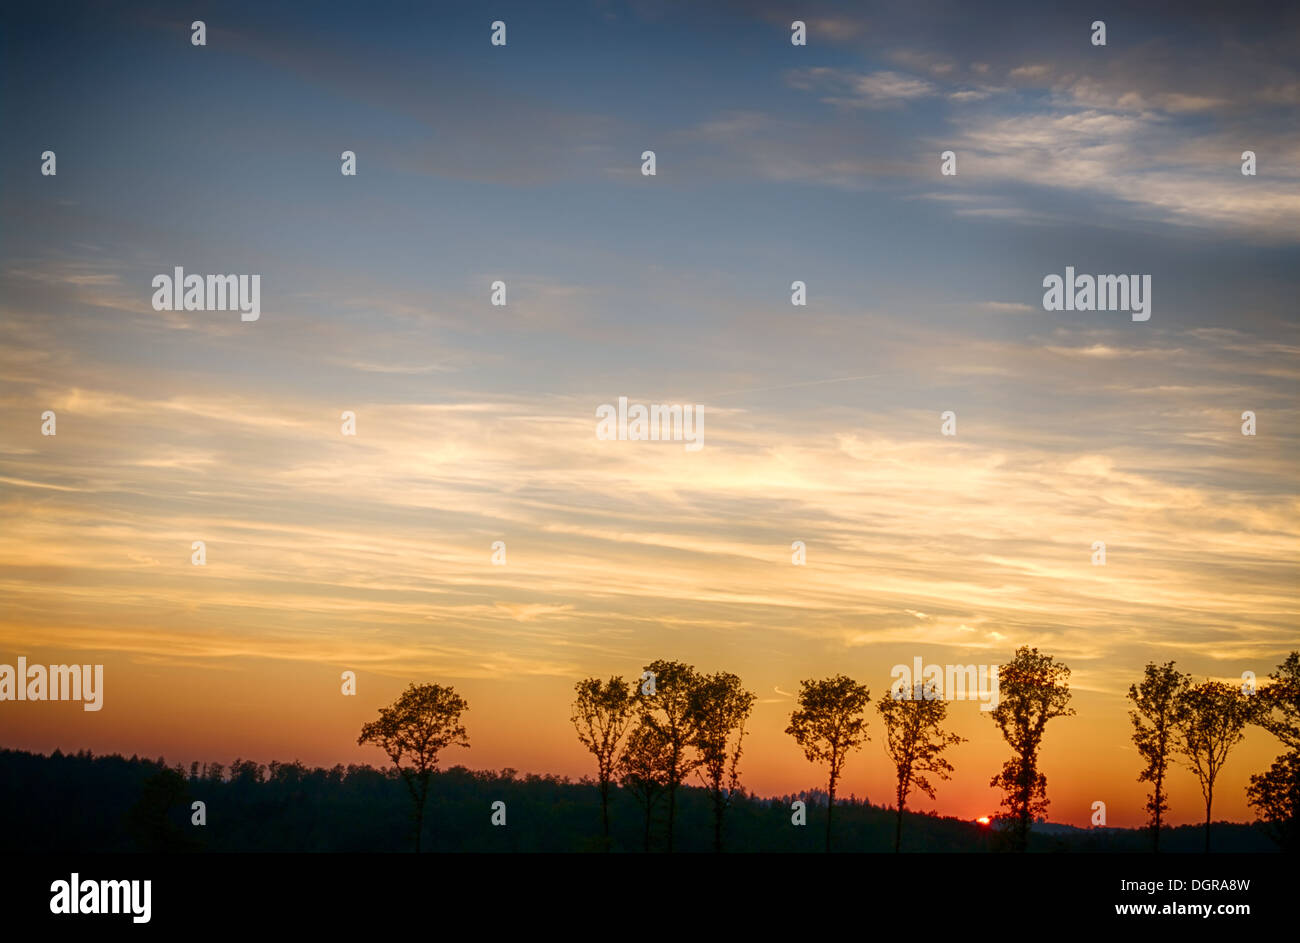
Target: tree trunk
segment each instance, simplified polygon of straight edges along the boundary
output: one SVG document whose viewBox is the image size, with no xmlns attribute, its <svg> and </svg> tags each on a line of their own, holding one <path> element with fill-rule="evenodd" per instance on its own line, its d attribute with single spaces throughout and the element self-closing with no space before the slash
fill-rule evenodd
<svg viewBox="0 0 1300 943">
<path fill-rule="evenodd" d="M 673 838 L 675 814 L 675 805 L 676 785 L 672 784 L 669 788 L 668 823 L 667 842 L 667 852 L 672 854 L 673 846 Z"/>
<path fill-rule="evenodd" d="M 1205 842 L 1205 853 L 1209 854 L 1210 850 L 1211 809 L 1212 799 L 1212 790 L 1206 800 Z"/>
<path fill-rule="evenodd" d="M 897 810 L 895 842 L 894 853 L 899 853 L 901 849 L 901 830 L 903 819 L 903 815 L 906 796 L 904 789 L 903 782 L 900 781 L 896 790 Z"/>
<path fill-rule="evenodd" d="M 1159 842 L 1161 818 L 1160 812 L 1162 805 L 1162 776 L 1157 775 L 1155 786 L 1155 808 L 1153 838 L 1153 853 L 1158 853 L 1159 849 Z"/>
<path fill-rule="evenodd" d="M 418 774 L 402 769 L 399 765 L 398 770 L 403 781 L 406 785 L 413 802 L 416 826 L 415 845 L 415 853 L 419 853 L 421 849 L 422 826 L 429 785 L 429 772 Z M 416 788 L 418 782 L 420 789 Z"/>
<path fill-rule="evenodd" d="M 1028 764 L 1022 756 L 1021 763 L 1021 778 L 1020 791 L 1018 796 L 1019 812 L 1016 830 L 1017 834 L 1016 841 L 1018 852 L 1023 853 L 1027 851 L 1031 823 L 1030 804 L 1032 796 L 1032 780 Z"/>
<path fill-rule="evenodd" d="M 828 854 L 831 850 L 832 818 L 835 793 L 834 780 L 829 783 L 828 796 L 828 808 L 826 834 L 826 851 Z"/>
<path fill-rule="evenodd" d="M 650 847 L 652 805 L 648 799 L 645 810 L 644 835 L 644 849 L 645 853 L 650 853 Z"/>
<path fill-rule="evenodd" d="M 608 779 L 603 779 L 601 783 L 602 812 L 603 832 L 605 840 L 605 850 L 609 851 L 609 828 L 608 805 L 609 783 Z"/>
</svg>

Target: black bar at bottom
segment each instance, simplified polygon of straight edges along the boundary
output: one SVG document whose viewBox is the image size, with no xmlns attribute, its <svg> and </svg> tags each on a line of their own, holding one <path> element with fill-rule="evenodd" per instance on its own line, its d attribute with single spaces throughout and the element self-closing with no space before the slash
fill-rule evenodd
<svg viewBox="0 0 1300 943">
<path fill-rule="evenodd" d="M 36 923 L 90 934 L 111 927 L 134 932 L 235 928 L 246 919 L 259 931 L 399 927 L 418 932 L 465 922 L 495 932 L 514 924 L 540 932 L 587 933 L 603 918 L 606 932 L 656 928 L 686 918 L 703 925 L 772 928 L 774 923 L 812 928 L 845 919 L 865 930 L 893 927 L 959 934 L 994 928 L 1125 927 L 1182 934 L 1194 926 L 1224 934 L 1274 924 L 1294 913 L 1282 895 L 1295 892 L 1291 858 L 1283 855 L 1032 855 L 956 854 L 854 855 L 238 855 L 10 855 L 0 897 L 7 926 Z M 87 904 L 98 908 L 103 881 L 150 881 L 148 923 L 141 921 L 144 895 L 127 897 L 125 886 L 116 884 L 104 894 L 106 909 L 119 897 L 119 914 L 52 913 L 51 902 L 68 910 L 74 872 L 81 893 L 94 882 Z M 61 901 L 58 881 L 69 885 Z"/>
</svg>

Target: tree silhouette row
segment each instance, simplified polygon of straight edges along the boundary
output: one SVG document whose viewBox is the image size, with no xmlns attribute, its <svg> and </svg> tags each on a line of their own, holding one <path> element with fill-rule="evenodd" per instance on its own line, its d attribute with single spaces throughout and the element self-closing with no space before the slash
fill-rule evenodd
<svg viewBox="0 0 1300 943">
<path fill-rule="evenodd" d="M 706 674 L 680 661 L 656 660 L 636 680 L 587 678 L 576 683 L 570 719 L 581 743 L 595 757 L 604 849 L 610 848 L 610 804 L 617 784 L 641 809 L 643 850 L 673 850 L 679 790 L 694 773 L 710 799 L 714 851 L 723 851 L 726 815 L 736 798 L 745 795 L 739 772 L 746 723 L 757 697 L 729 672 Z M 1152 851 L 1158 851 L 1167 806 L 1169 765 L 1177 758 L 1197 777 L 1205 803 L 1205 851 L 1210 851 L 1210 823 L 1215 784 L 1230 752 L 1253 723 L 1278 737 L 1287 749 L 1266 772 L 1251 777 L 1247 798 L 1280 846 L 1296 851 L 1300 827 L 1300 652 L 1292 652 L 1260 691 L 1209 680 L 1198 684 L 1171 663 L 1146 665 L 1143 679 L 1129 688 L 1134 743 L 1144 764 L 1137 779 L 1153 785 L 1146 804 Z M 1025 645 L 999 671 L 999 698 L 989 714 L 1012 753 L 989 784 L 1003 792 L 995 823 L 999 839 L 1009 850 L 1026 851 L 1033 822 L 1044 817 L 1049 805 L 1046 776 L 1037 768 L 1048 721 L 1072 714 L 1068 667 Z M 450 686 L 412 684 L 375 720 L 363 726 L 358 742 L 382 748 L 407 786 L 411 799 L 418 852 L 431 779 L 441 754 L 449 745 L 470 746 L 460 718 L 469 706 Z M 887 754 L 896 774 L 894 851 L 900 850 L 906 802 L 915 790 L 935 799 L 935 780 L 948 780 L 955 768 L 944 753 L 965 739 L 944 731 L 948 705 L 934 681 L 918 681 L 909 689 L 899 685 L 876 704 Z M 847 758 L 868 740 L 869 689 L 847 676 L 802 681 L 787 730 L 809 761 L 827 769 L 825 849 L 832 850 L 836 792 Z"/>
</svg>

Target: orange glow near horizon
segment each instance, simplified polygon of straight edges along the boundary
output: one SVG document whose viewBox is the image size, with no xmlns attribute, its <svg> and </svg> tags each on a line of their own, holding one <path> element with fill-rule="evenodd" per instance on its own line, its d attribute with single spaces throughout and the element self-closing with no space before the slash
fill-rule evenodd
<svg viewBox="0 0 1300 943">
<path fill-rule="evenodd" d="M 2 714 L 5 746 L 43 752 L 80 750 L 164 758 L 170 763 L 296 760 L 315 766 L 356 763 L 388 765 L 380 751 L 354 743 L 361 725 L 405 688 L 405 680 L 358 670 L 358 695 L 342 697 L 338 678 L 344 667 L 241 657 L 190 667 L 163 660 L 127 658 L 118 651 L 92 653 L 106 664 L 104 708 L 95 714 L 68 703 L 6 704 Z M 579 777 L 595 775 L 591 757 L 580 747 L 567 718 L 573 685 L 565 678 L 447 679 L 469 700 L 470 710 L 464 717 L 472 747 L 447 751 L 441 765 Z M 1143 824 L 1144 785 L 1136 782 L 1137 760 L 1128 739 L 1127 720 L 1118 699 L 1081 691 L 1075 697 L 1079 715 L 1049 723 L 1040 765 L 1048 777 L 1049 820 L 1087 827 L 1093 800 L 1106 801 L 1109 825 L 1134 827 Z M 957 770 L 949 782 L 937 782 L 937 801 L 913 793 L 908 808 L 977 821 L 987 819 L 989 802 L 1001 798 L 987 783 L 1007 757 L 1007 748 L 975 703 L 953 702 L 948 727 L 969 739 L 949 754 Z M 779 796 L 826 787 L 823 767 L 810 765 L 784 730 L 793 701 L 760 697 L 747 728 L 741 780 L 752 793 Z M 893 771 L 881 746 L 881 724 L 871 704 L 868 715 L 871 740 L 849 758 L 838 792 L 882 804 L 893 804 Z M 1215 819 L 1245 820 L 1250 812 L 1240 794 L 1250 773 L 1268 765 L 1277 748 L 1257 732 L 1231 754 L 1216 800 Z M 1205 814 L 1194 776 L 1176 767 L 1170 774 L 1171 824 L 1196 824 Z M 47 664 L 65 662 L 72 653 L 34 649 Z M 767 688 L 797 689 L 797 674 Z"/>
</svg>

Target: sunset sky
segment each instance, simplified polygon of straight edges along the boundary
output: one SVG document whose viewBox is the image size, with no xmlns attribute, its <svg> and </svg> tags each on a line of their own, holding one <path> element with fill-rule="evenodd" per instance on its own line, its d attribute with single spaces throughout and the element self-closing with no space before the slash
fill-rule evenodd
<svg viewBox="0 0 1300 943">
<path fill-rule="evenodd" d="M 297 11 L 266 3 L 35 4 L 5 12 L 0 64 L 0 662 L 104 663 L 104 710 L 63 703 L 0 703 L 0 746 L 211 761 L 388 762 L 355 742 L 361 725 L 411 681 L 448 683 L 468 699 L 471 749 L 448 752 L 444 762 L 574 776 L 595 772 L 567 720 L 576 679 L 636 675 L 656 657 L 737 673 L 757 695 L 741 772 L 751 791 L 774 796 L 826 784 L 785 731 L 800 679 L 847 673 L 882 695 L 894 664 L 999 664 L 1030 644 L 1070 666 L 1076 716 L 1050 722 L 1042 755 L 1052 820 L 1086 826 L 1099 799 L 1112 826 L 1145 821 L 1125 692 L 1148 661 L 1173 661 L 1198 678 L 1266 677 L 1300 641 L 1299 435 L 1300 11 L 1277 4 L 1177 4 L 1177 17 L 1092 5 L 796 3 L 328 4 Z M 994 811 L 1001 795 L 987 785 L 1010 752 L 975 702 L 951 705 L 956 776 L 915 807 L 970 818 Z M 596 439 L 595 410 L 619 400 L 703 405 L 705 447 Z M 178 266 L 192 273 L 260 273 L 262 313 L 153 311 L 151 279 Z M 1152 315 L 1042 310 L 1044 275 L 1077 272 L 1151 274 Z M 1244 785 L 1283 750 L 1271 735 L 1252 727 L 1216 786 L 1215 818 L 1250 820 Z M 873 703 L 867 745 L 848 762 L 842 792 L 892 802 L 892 780 Z M 1204 819 L 1195 776 L 1179 769 L 1172 780 L 1172 822 Z M 790 20 L 808 22 L 808 46 L 790 45 Z M 507 22 L 508 45 L 489 45 L 491 20 Z M 1092 20 L 1107 21 L 1107 46 L 1089 44 Z M 952 149 L 959 175 L 941 177 L 939 152 Z M 807 307 L 790 305 L 793 280 L 808 283 Z M 190 45 L 194 18 L 206 19 L 207 46 Z M 488 303 L 496 279 L 508 283 L 508 306 Z M 942 411 L 957 412 L 957 436 L 940 435 Z M 190 565 L 192 541 L 207 542 L 207 566 Z M 342 671 L 358 673 L 357 696 L 340 694 Z M 341 151 L 357 153 L 357 176 L 340 174 Z M 357 436 L 340 435 L 342 411 L 356 411 Z M 39 174 L 45 149 L 57 152 L 57 176 Z M 56 411 L 57 436 L 41 435 L 42 411 Z M 1246 149 L 1257 152 L 1258 176 L 1240 173 Z M 640 174 L 645 149 L 656 151 L 657 176 Z M 1257 413 L 1258 435 L 1240 433 L 1244 410 Z M 794 540 L 807 543 L 807 565 L 791 565 Z M 1106 542 L 1107 565 L 1092 566 L 1092 542 Z"/>
</svg>

